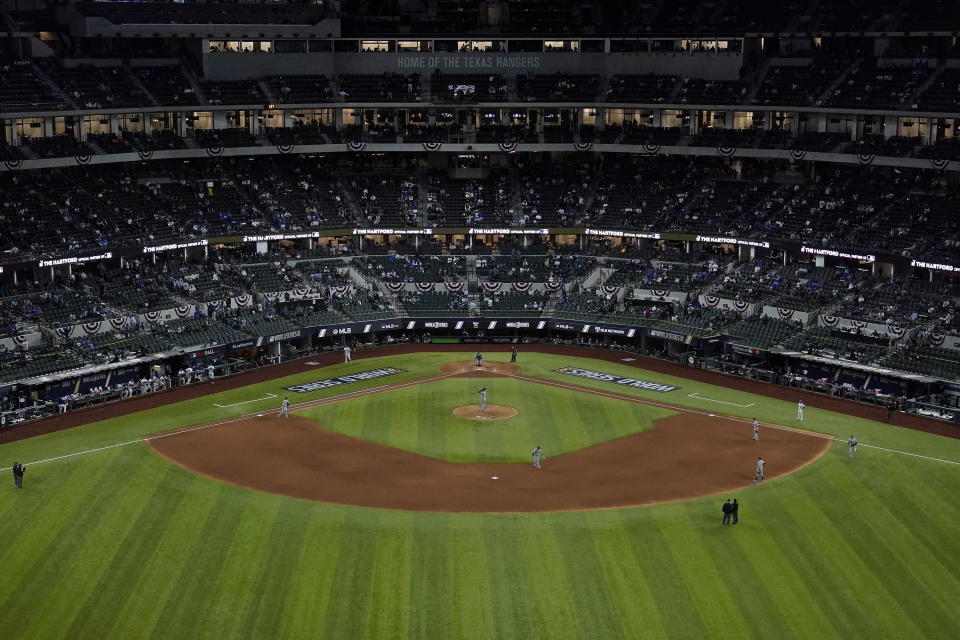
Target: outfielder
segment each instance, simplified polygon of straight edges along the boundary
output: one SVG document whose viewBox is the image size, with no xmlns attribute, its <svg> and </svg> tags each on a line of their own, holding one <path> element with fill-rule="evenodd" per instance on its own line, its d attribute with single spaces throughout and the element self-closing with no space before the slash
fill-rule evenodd
<svg viewBox="0 0 960 640">
<path fill-rule="evenodd" d="M 753 427 L 753 441 L 758 441 L 759 437 L 759 424 L 755 416 L 752 423 Z"/>
<path fill-rule="evenodd" d="M 538 469 L 542 469 L 541 460 L 543 455 L 541 447 L 539 445 L 532 451 L 533 463 L 534 468 Z"/>
<path fill-rule="evenodd" d="M 765 467 L 765 461 L 762 457 L 758 456 L 758 459 L 755 473 L 755 477 L 753 481 L 755 484 L 759 478 L 760 483 L 765 481 L 764 471 Z"/>
<path fill-rule="evenodd" d="M 481 412 L 486 412 L 487 397 L 486 396 L 486 387 L 483 387 L 478 391 L 480 399 Z"/>
<path fill-rule="evenodd" d="M 277 415 L 278 418 L 282 416 L 282 417 L 289 418 L 288 410 L 289 408 L 289 401 L 288 397 L 285 397 L 282 402 L 282 404 L 279 412 Z"/>
<path fill-rule="evenodd" d="M 345 363 L 352 363 L 351 352 L 351 350 L 349 346 L 344 346 L 343 352 L 344 352 L 345 359 Z"/>
<path fill-rule="evenodd" d="M 804 418 L 804 411 L 805 405 L 802 400 L 798 402 L 797 419 L 802 422 Z"/>
<path fill-rule="evenodd" d="M 857 449 L 858 442 L 852 433 L 847 442 L 849 449 L 849 456 L 852 460 Z"/>
</svg>

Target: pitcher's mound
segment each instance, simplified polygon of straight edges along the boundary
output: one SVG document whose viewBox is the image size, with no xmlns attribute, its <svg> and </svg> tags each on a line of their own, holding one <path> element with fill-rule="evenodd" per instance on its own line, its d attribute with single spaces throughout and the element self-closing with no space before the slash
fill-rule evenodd
<svg viewBox="0 0 960 640">
<path fill-rule="evenodd" d="M 517 415 L 518 411 L 514 407 L 488 404 L 486 412 L 481 412 L 481 408 L 479 404 L 461 406 L 456 408 L 452 411 L 456 416 L 468 419 L 478 420 L 508 419 Z"/>
<path fill-rule="evenodd" d="M 482 367 L 476 367 L 475 361 L 464 361 L 441 364 L 440 371 L 444 374 L 460 374 L 460 377 L 494 377 L 499 374 L 504 375 L 516 375 L 519 371 L 518 366 L 514 364 L 489 360 L 485 360 Z"/>
</svg>

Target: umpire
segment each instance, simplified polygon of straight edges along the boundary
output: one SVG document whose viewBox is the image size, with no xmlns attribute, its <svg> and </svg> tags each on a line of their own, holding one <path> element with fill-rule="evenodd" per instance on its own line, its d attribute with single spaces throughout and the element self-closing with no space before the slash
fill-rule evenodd
<svg viewBox="0 0 960 640">
<path fill-rule="evenodd" d="M 15 485 L 17 489 L 23 489 L 23 476 L 25 471 L 25 467 L 18 462 L 15 462 L 12 468 Z"/>
</svg>

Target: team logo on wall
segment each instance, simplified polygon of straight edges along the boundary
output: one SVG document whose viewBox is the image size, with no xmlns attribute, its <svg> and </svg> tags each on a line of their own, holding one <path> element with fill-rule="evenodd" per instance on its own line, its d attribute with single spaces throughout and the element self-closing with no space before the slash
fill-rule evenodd
<svg viewBox="0 0 960 640">
<path fill-rule="evenodd" d="M 718 306 L 720 302 L 720 298 L 716 296 L 708 295 L 704 295 L 704 304 L 710 308 L 714 308 Z"/>
<path fill-rule="evenodd" d="M 642 147 L 644 153 L 653 155 L 659 153 L 662 146 L 658 144 L 644 143 Z"/>
<path fill-rule="evenodd" d="M 741 301 L 734 301 L 733 306 L 735 311 L 740 313 L 744 313 L 749 307 L 749 303 Z"/>
<path fill-rule="evenodd" d="M 530 291 L 532 287 L 532 283 L 528 282 L 518 282 L 513 284 L 513 290 L 522 293 L 526 293 Z"/>
<path fill-rule="evenodd" d="M 146 321 L 152 324 L 154 324 L 158 322 L 160 318 L 160 311 L 148 311 L 143 314 Z"/>
<path fill-rule="evenodd" d="M 564 284 L 560 282 L 547 282 L 543 284 L 547 291 L 554 292 L 559 291 L 563 288 Z"/>
<path fill-rule="evenodd" d="M 481 282 L 482 286 L 485 291 L 492 293 L 498 292 L 501 288 L 502 284 L 501 282 Z"/>
<path fill-rule="evenodd" d="M 177 317 L 182 318 L 186 317 L 190 315 L 192 310 L 191 306 L 187 305 L 182 305 L 175 308 L 174 310 Z"/>
<path fill-rule="evenodd" d="M 126 322 L 126 318 L 122 317 L 116 317 L 109 320 L 110 324 L 115 330 L 119 330 L 123 328 Z"/>
<path fill-rule="evenodd" d="M 103 322 L 97 321 L 94 322 L 83 323 L 82 328 L 84 332 L 88 335 L 98 333 Z"/>
<path fill-rule="evenodd" d="M 138 150 L 137 153 L 141 160 L 145 161 L 151 159 L 154 153 L 152 149 L 147 149 L 143 150 Z"/>
<path fill-rule="evenodd" d="M 417 282 L 415 285 L 417 290 L 421 292 L 430 292 L 434 290 L 434 283 Z"/>
<path fill-rule="evenodd" d="M 619 291 L 621 287 L 615 286 L 601 285 L 601 288 L 604 294 L 612 296 L 612 295 L 616 295 Z"/>
<path fill-rule="evenodd" d="M 80 153 L 74 156 L 75 160 L 78 165 L 87 165 L 91 160 L 91 155 L 87 153 Z"/>
<path fill-rule="evenodd" d="M 790 320 L 794 315 L 795 311 L 791 309 L 787 309 L 778 307 L 777 310 L 779 317 L 784 320 Z"/>
<path fill-rule="evenodd" d="M 384 282 L 385 285 L 389 291 L 395 294 L 401 292 L 404 288 L 404 283 L 400 282 Z"/>
<path fill-rule="evenodd" d="M 422 145 L 425 151 L 434 152 L 440 150 L 442 144 L 439 142 L 423 142 Z"/>
<path fill-rule="evenodd" d="M 508 153 L 512 153 L 516 152 L 518 146 L 518 142 L 503 142 L 498 145 L 501 151 Z"/>
<path fill-rule="evenodd" d="M 292 152 L 295 148 L 293 144 L 278 144 L 276 148 L 280 154 L 288 154 Z"/>
<path fill-rule="evenodd" d="M 456 281 L 454 282 L 446 282 L 445 285 L 447 291 L 454 292 L 462 292 L 465 287 L 465 283 L 462 281 Z"/>
<path fill-rule="evenodd" d="M 805 158 L 807 151 L 804 149 L 799 149 L 795 148 L 790 150 L 790 156 L 792 160 L 799 161 Z"/>
<path fill-rule="evenodd" d="M 214 157 L 219 157 L 224 152 L 224 146 L 215 144 L 206 148 L 206 152 L 209 156 Z"/>
<path fill-rule="evenodd" d="M 735 155 L 736 151 L 736 147 L 721 145 L 717 145 L 717 151 L 721 156 L 729 158 Z"/>
<path fill-rule="evenodd" d="M 355 152 L 360 152 L 364 150 L 366 146 L 366 142 L 360 141 L 350 141 L 346 144 L 349 150 Z"/>
<path fill-rule="evenodd" d="M 943 170 L 947 168 L 949 164 L 949 160 L 943 159 L 931 158 L 930 163 L 931 167 L 937 170 Z"/>
<path fill-rule="evenodd" d="M 651 295 L 657 298 L 665 298 L 669 296 L 671 292 L 669 290 L 655 289 L 651 289 L 650 292 Z"/>
<path fill-rule="evenodd" d="M 583 152 L 587 151 L 593 146 L 593 142 L 587 141 L 589 142 L 575 142 L 574 145 L 576 151 Z"/>
<path fill-rule="evenodd" d="M 890 335 L 894 338 L 899 339 L 903 337 L 905 333 L 905 329 L 901 328 L 894 325 L 887 325 L 887 330 Z"/>
<path fill-rule="evenodd" d="M 857 157 L 859 164 L 864 165 L 871 165 L 875 158 L 875 154 L 858 154 Z"/>
<path fill-rule="evenodd" d="M 821 315 L 821 320 L 824 325 L 828 327 L 836 327 L 839 322 L 839 318 L 835 316 L 829 315 Z"/>
<path fill-rule="evenodd" d="M 13 159 L 4 161 L 4 164 L 8 171 L 16 171 L 20 169 L 23 163 L 23 159 Z"/>
</svg>

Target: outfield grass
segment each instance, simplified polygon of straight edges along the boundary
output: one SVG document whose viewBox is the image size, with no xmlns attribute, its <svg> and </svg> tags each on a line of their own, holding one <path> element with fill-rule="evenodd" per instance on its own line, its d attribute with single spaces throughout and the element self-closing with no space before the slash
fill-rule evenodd
<svg viewBox="0 0 960 640">
<path fill-rule="evenodd" d="M 851 462 L 840 443 L 813 464 L 792 475 L 740 492 L 742 523 L 735 528 L 720 529 L 719 501 L 710 498 L 641 508 L 556 514 L 494 515 L 413 513 L 313 503 L 247 490 L 197 476 L 158 457 L 139 443 L 28 467 L 24 491 L 0 489 L 0 630 L 17 638 L 619 638 L 946 638 L 960 635 L 960 544 L 955 527 L 960 518 L 960 466 L 868 448 Z M 141 435 L 226 418 L 232 411 L 211 407 L 280 392 L 290 384 L 386 365 L 407 369 L 406 380 L 434 374 L 440 362 L 463 359 L 463 353 L 382 358 L 306 372 L 298 376 L 64 432 L 0 446 L 0 459 L 30 461 L 134 439 Z M 794 405 L 610 363 L 523 353 L 522 373 L 716 411 L 687 393 L 756 406 L 740 415 L 756 413 L 762 421 L 792 424 Z M 864 443 L 960 461 L 960 442 L 813 409 L 808 409 L 805 427 L 845 437 L 853 430 Z M 569 364 L 682 386 L 668 394 L 646 392 L 549 373 Z M 293 397 L 294 402 L 360 389 L 362 385 Z M 372 387 L 405 379 L 397 376 L 368 383 Z M 427 450 L 437 437 L 417 437 Z M 375 396 L 384 399 L 428 386 Z M 232 409 L 235 415 L 259 406 Z"/>
</svg>

